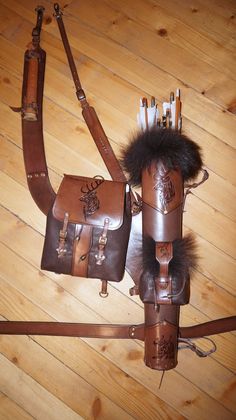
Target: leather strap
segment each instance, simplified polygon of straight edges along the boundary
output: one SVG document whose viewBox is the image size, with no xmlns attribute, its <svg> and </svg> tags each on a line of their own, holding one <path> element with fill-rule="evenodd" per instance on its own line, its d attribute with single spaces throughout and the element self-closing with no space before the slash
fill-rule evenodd
<svg viewBox="0 0 236 420">
<path fill-rule="evenodd" d="M 114 153 L 111 147 L 108 139 L 105 133 L 94 108 L 89 105 L 86 99 L 86 97 L 80 81 L 73 57 L 64 25 L 62 18 L 62 12 L 57 2 L 54 5 L 55 14 L 54 15 L 56 18 L 64 47 L 67 57 L 71 72 L 74 82 L 76 90 L 76 94 L 82 108 L 82 114 L 93 138 L 98 149 L 111 176 L 113 180 L 127 182 L 126 178 Z"/>
<path fill-rule="evenodd" d="M 144 340 L 145 336 L 145 324 L 134 325 L 100 324 L 72 323 L 50 322 L 9 321 L 0 321 L 0 334 L 15 335 L 41 335 L 60 336 L 83 337 L 101 338 L 134 339 Z M 236 330 L 236 316 L 232 316 L 188 327 L 183 327 L 179 328 L 179 338 L 198 338 Z M 151 324 L 148 324 L 149 328 Z"/>
<path fill-rule="evenodd" d="M 44 146 L 42 119 L 42 106 L 45 68 L 46 52 L 41 49 L 39 44 L 40 38 L 40 34 L 44 8 L 40 6 L 36 9 L 37 13 L 37 23 L 32 32 L 32 42 L 25 53 L 24 60 L 24 67 L 22 93 L 22 108 L 11 108 L 17 112 L 22 111 L 22 127 L 23 149 L 25 168 L 29 190 L 34 200 L 42 212 L 47 215 L 55 199 L 56 195 L 52 187 L 49 179 Z M 35 120 L 26 119 L 27 103 L 27 98 L 32 97 L 32 83 L 34 86 L 34 95 L 37 91 L 37 111 L 35 114 Z M 32 59 L 34 62 L 34 66 L 29 65 Z M 34 70 L 37 63 L 37 71 Z M 32 82 L 29 84 L 29 79 Z M 32 79 L 38 77 L 33 81 Z"/>
<path fill-rule="evenodd" d="M 236 316 L 231 316 L 233 317 L 229 317 L 211 321 L 201 324 L 188 327 L 181 327 L 179 330 L 179 336 L 182 338 L 196 338 L 223 333 L 232 331 L 236 330 Z"/>
<path fill-rule="evenodd" d="M 144 340 L 144 324 L 136 325 L 119 325 L 115 324 L 111 325 L 107 324 L 95 324 L 77 323 L 43 322 L 13 321 L 0 321 L 0 334 L 15 335 L 38 335 L 61 336 L 79 337 L 100 338 L 134 339 Z"/>
</svg>

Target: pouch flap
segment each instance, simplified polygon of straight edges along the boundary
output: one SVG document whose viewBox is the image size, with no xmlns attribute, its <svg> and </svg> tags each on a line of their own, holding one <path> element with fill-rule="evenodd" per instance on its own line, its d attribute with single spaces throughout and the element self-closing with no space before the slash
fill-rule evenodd
<svg viewBox="0 0 236 420">
<path fill-rule="evenodd" d="M 109 229 L 114 230 L 119 228 L 123 222 L 124 207 L 125 199 L 126 183 L 110 181 L 105 180 L 101 177 L 90 178 L 86 177 L 70 175 L 64 175 L 64 177 L 58 191 L 53 207 L 53 216 L 58 220 L 63 221 L 66 213 L 69 215 L 69 222 L 77 224 L 85 224 L 97 227 L 103 227 L 105 219 L 109 219 Z"/>
</svg>

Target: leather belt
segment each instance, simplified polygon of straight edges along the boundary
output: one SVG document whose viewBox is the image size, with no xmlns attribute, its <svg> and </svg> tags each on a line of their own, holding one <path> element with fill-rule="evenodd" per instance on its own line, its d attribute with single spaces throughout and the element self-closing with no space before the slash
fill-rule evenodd
<svg viewBox="0 0 236 420">
<path fill-rule="evenodd" d="M 69 336 L 72 337 L 81 337 L 117 339 L 133 339 L 144 340 L 145 334 L 145 324 L 133 325 L 105 324 L 68 323 L 54 322 L 41 322 L 19 321 L 0 321 L 0 334 L 29 335 Z M 233 316 L 188 327 L 180 327 L 177 335 L 181 338 L 198 338 L 232 331 L 236 329 L 236 316 Z"/>
</svg>

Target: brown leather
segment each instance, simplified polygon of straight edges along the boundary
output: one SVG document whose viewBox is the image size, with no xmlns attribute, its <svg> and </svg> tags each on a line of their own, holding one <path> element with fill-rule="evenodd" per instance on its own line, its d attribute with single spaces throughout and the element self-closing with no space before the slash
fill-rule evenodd
<svg viewBox="0 0 236 420">
<path fill-rule="evenodd" d="M 73 247 L 72 268 L 72 275 L 80 277 L 88 277 L 88 254 L 90 250 L 92 238 L 92 226 L 80 225 L 77 224 L 75 230 L 75 238 Z"/>
<path fill-rule="evenodd" d="M 67 336 L 72 337 L 108 338 L 123 339 L 133 339 L 144 340 L 144 324 L 137 325 L 101 324 L 72 323 L 48 322 L 11 321 L 0 321 L 0 334 L 31 335 Z"/>
<path fill-rule="evenodd" d="M 126 182 L 126 178 L 114 153 L 110 145 L 107 137 L 99 120 L 94 108 L 88 106 L 82 109 L 82 114 L 88 127 L 98 149 L 103 159 L 110 174 L 115 181 L 121 181 Z"/>
<path fill-rule="evenodd" d="M 38 71 L 38 58 L 37 53 L 35 53 L 32 49 L 31 53 L 31 57 L 29 57 L 28 72 L 26 95 L 24 99 L 24 104 L 22 112 L 23 112 L 23 118 L 30 121 L 34 121 L 37 120 L 37 93 Z"/>
<path fill-rule="evenodd" d="M 47 215 L 54 201 L 56 195 L 51 185 L 48 175 L 44 145 L 42 123 L 42 110 L 43 90 L 46 53 L 39 46 L 37 49 L 37 53 L 39 57 L 38 66 L 37 97 L 37 121 L 28 121 L 22 117 L 22 127 L 23 149 L 25 168 L 29 190 L 34 200 L 42 212 Z M 31 54 L 31 50 L 27 50 L 25 54 L 24 65 L 24 72 L 22 92 L 22 109 L 24 109 L 28 80 L 29 74 L 29 58 Z"/>
<path fill-rule="evenodd" d="M 236 316 L 231 316 L 233 317 L 229 317 L 211 321 L 205 323 L 192 326 L 188 327 L 181 327 L 179 330 L 179 336 L 182 338 L 195 338 L 207 336 L 212 335 L 219 334 L 236 330 Z"/>
<path fill-rule="evenodd" d="M 150 331 L 154 330 L 154 336 L 158 325 L 165 323 L 165 319 L 171 320 L 175 325 L 178 324 L 178 306 L 167 307 L 162 305 L 162 310 L 158 313 L 153 310 L 153 305 L 145 304 L 145 316 L 146 314 L 145 324 L 133 325 L 101 324 L 90 324 L 50 322 L 11 321 L 0 321 L 0 334 L 29 335 L 71 336 L 77 337 L 112 338 L 129 338 L 145 340 L 144 328 L 150 329 L 148 340 L 153 333 Z M 179 328 L 178 332 L 178 336 L 182 338 L 195 338 L 224 333 L 236 330 L 236 316 L 224 318 L 193 326 Z M 171 329 L 166 328 L 167 335 Z M 166 321 L 167 324 L 173 324 L 169 321 Z"/>
<path fill-rule="evenodd" d="M 144 304 L 145 322 L 146 327 L 150 327 L 149 337 L 147 337 L 145 345 L 145 362 L 147 361 L 148 366 L 160 370 L 170 369 L 177 364 L 177 338 L 179 327 L 179 321 L 180 307 L 177 305 L 160 305 L 157 311 L 154 308 L 154 304 Z M 155 325 L 160 325 L 160 330 L 156 329 Z M 150 343 L 153 338 L 156 343 Z M 150 344 L 150 350 L 148 347 Z"/>
<path fill-rule="evenodd" d="M 160 265 L 160 269 L 159 276 L 155 280 L 156 292 L 157 296 L 156 299 L 156 303 L 161 304 L 171 304 L 172 302 L 170 295 L 172 294 L 172 281 L 169 275 L 169 263 L 173 257 L 173 247 L 172 242 L 157 242 L 156 245 L 156 253 L 155 251 L 156 258 Z"/>
<path fill-rule="evenodd" d="M 178 342 L 177 338 L 178 334 L 178 327 L 166 321 L 164 321 L 145 328 L 145 364 L 149 367 L 153 369 L 162 370 L 166 370 L 173 369 L 177 364 L 177 350 Z"/>
<path fill-rule="evenodd" d="M 163 214 L 167 214 L 171 212 L 175 209 L 180 206 L 183 201 L 183 182 L 180 170 L 179 169 L 171 170 L 167 169 L 161 160 L 157 162 L 153 162 L 148 168 L 143 170 L 142 175 L 142 193 L 143 201 L 147 204 L 156 209 Z"/>
<path fill-rule="evenodd" d="M 104 221 L 107 217 L 109 220 L 109 230 L 117 230 L 123 224 L 124 204 L 124 200 L 126 184 L 122 182 L 106 181 L 100 178 L 92 178 L 70 175 L 66 175 L 65 174 L 60 186 L 52 209 L 53 215 L 56 219 L 62 221 L 64 218 L 65 211 L 69 213 L 69 223 L 87 224 L 102 228 L 104 225 Z"/>
<path fill-rule="evenodd" d="M 147 169 L 143 170 L 142 176 L 143 220 L 145 223 L 145 235 L 153 238 L 157 242 L 171 242 L 182 236 L 182 229 L 183 181 L 179 170 L 167 170 L 161 161 L 153 164 Z"/>
<path fill-rule="evenodd" d="M 126 179 L 118 161 L 112 149 L 94 108 L 90 106 L 87 101 L 83 90 L 81 84 L 70 47 L 62 18 L 62 13 L 58 5 L 54 5 L 55 15 L 60 33 L 67 57 L 73 79 L 75 85 L 77 97 L 81 104 L 82 108 L 82 114 L 93 138 L 111 176 L 115 181 L 119 181 L 126 182 Z"/>
</svg>

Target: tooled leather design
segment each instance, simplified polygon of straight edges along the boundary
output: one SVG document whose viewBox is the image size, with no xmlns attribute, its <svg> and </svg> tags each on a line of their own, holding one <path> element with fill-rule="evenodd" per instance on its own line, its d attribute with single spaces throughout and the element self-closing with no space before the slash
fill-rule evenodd
<svg viewBox="0 0 236 420">
<path fill-rule="evenodd" d="M 158 359 L 162 361 L 166 359 L 173 359 L 175 354 L 175 348 L 172 335 L 169 336 L 167 340 L 163 334 L 161 337 L 153 341 L 153 343 L 156 347 L 157 348 L 156 355 L 152 357 L 155 359 Z"/>
<path fill-rule="evenodd" d="M 108 181 L 101 178 L 93 178 L 71 175 L 64 175 L 64 177 L 58 191 L 53 207 L 53 214 L 56 219 L 63 220 L 65 211 L 69 213 L 69 222 L 77 224 L 81 224 L 85 223 L 94 227 L 99 227 L 103 228 L 105 218 L 109 218 L 110 221 L 109 230 L 115 230 L 122 226 L 124 214 L 125 193 L 126 183 Z M 90 196 L 92 192 L 97 192 L 98 203 L 93 195 Z M 83 197 L 81 201 L 81 196 Z"/>
<path fill-rule="evenodd" d="M 145 363 L 150 367 L 154 369 L 163 370 L 167 370 L 172 368 L 176 366 L 177 362 L 177 327 L 164 320 L 163 322 L 159 322 L 156 324 L 147 328 L 145 332 Z"/>
<path fill-rule="evenodd" d="M 161 169 L 155 173 L 154 172 L 153 178 L 155 182 L 156 180 L 156 184 L 153 186 L 154 190 L 158 191 L 159 197 L 160 208 L 164 213 L 168 213 L 168 210 L 170 206 L 170 204 L 174 199 L 176 194 L 175 190 L 175 186 L 171 178 L 169 171 L 165 170 L 164 166 L 159 168 Z"/>
<path fill-rule="evenodd" d="M 178 207 L 182 205 L 183 201 L 183 182 L 180 170 L 178 169 L 170 169 L 166 166 L 160 161 L 156 163 L 152 163 L 150 168 L 144 170 L 142 174 L 142 183 L 143 201 L 150 206 L 165 215 L 171 212 Z"/>
<path fill-rule="evenodd" d="M 90 182 L 91 183 L 86 183 L 86 186 L 81 186 L 81 191 L 83 194 L 80 198 L 79 200 L 85 203 L 83 210 L 85 219 L 86 221 L 87 217 L 93 214 L 98 210 L 100 206 L 100 202 L 97 193 L 96 189 L 104 182 L 104 178 L 95 178 L 95 179 Z"/>
</svg>

